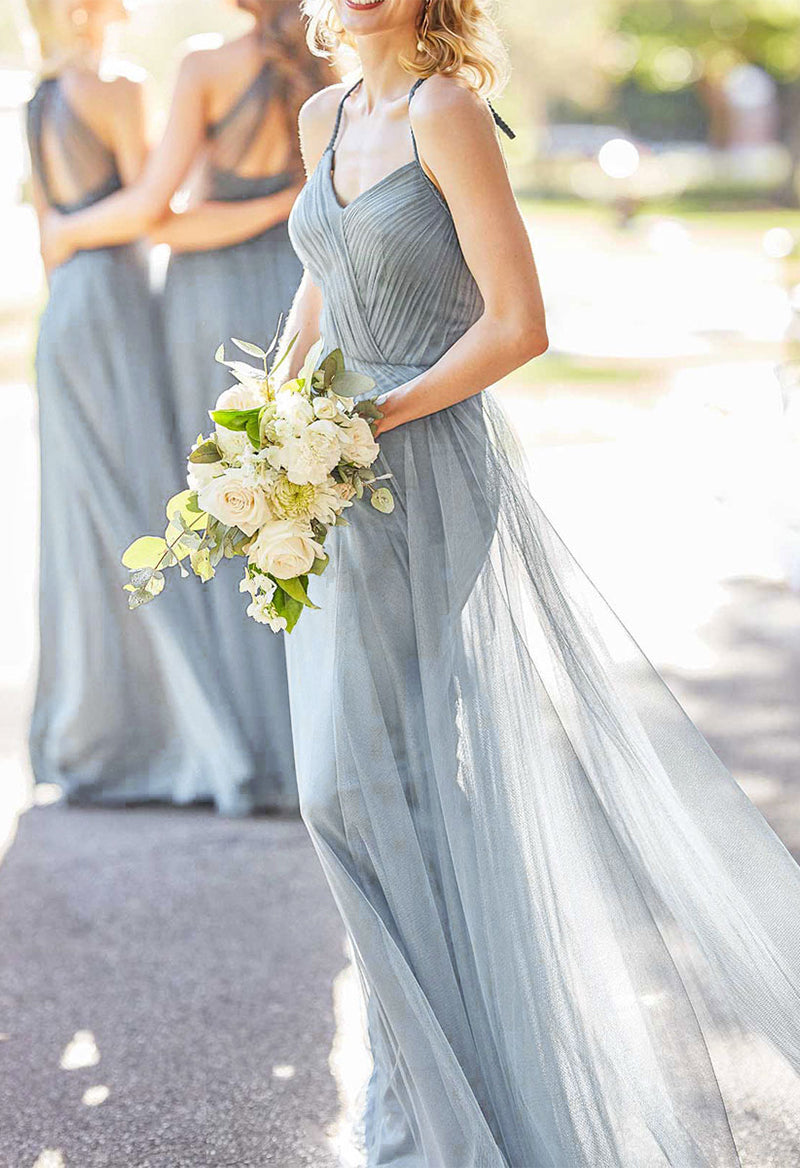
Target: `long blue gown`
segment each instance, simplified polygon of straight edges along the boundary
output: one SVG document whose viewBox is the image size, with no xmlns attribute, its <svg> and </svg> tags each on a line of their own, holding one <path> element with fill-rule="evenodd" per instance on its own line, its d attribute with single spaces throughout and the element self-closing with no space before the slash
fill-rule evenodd
<svg viewBox="0 0 800 1168">
<path fill-rule="evenodd" d="M 214 350 L 222 341 L 231 355 L 231 336 L 266 346 L 291 305 L 302 271 L 283 222 L 235 246 L 176 254 L 170 258 L 163 296 L 163 317 L 170 386 L 175 413 L 176 440 L 185 450 L 198 434 L 209 430 L 208 410 L 233 379 L 214 359 Z M 221 563 L 216 581 L 209 587 L 194 579 L 181 582 L 184 587 L 198 594 L 204 629 L 215 646 L 216 706 L 218 714 L 237 727 L 247 774 L 231 772 L 230 784 L 257 783 L 260 801 L 296 810 L 297 803 L 283 638 L 267 633 L 246 616 L 244 599 L 238 591 L 242 561 Z M 220 121 L 208 127 L 206 154 L 198 181 L 205 197 L 217 201 L 254 199 L 276 193 L 296 181 L 288 170 L 264 176 L 243 174 L 267 108 L 281 82 L 274 66 L 267 62 Z"/>
<path fill-rule="evenodd" d="M 29 741 L 35 780 L 59 784 L 71 802 L 117 804 L 154 800 L 182 803 L 211 799 L 224 814 L 242 814 L 256 806 L 295 801 L 292 761 L 280 755 L 272 769 L 254 758 L 245 733 L 218 697 L 217 650 L 204 624 L 202 607 L 174 581 L 160 600 L 134 613 L 128 611 L 120 555 L 129 542 L 143 532 L 164 530 L 164 502 L 184 485 L 186 442 L 176 443 L 160 329 L 143 255 L 135 244 L 79 252 L 52 273 L 49 301 L 42 317 L 36 359 L 41 450 L 40 661 Z M 121 184 L 113 154 L 71 106 L 60 79 L 43 80 L 28 108 L 28 135 L 34 172 L 49 203 L 66 214 L 87 207 L 118 190 Z"/>
<path fill-rule="evenodd" d="M 727 1168 L 738 1163 L 736 1077 L 770 1053 L 791 1079 L 800 1069 L 800 869 L 711 750 L 555 534 L 529 493 L 522 465 L 497 404 L 485 393 L 390 431 L 382 440 L 382 461 L 394 476 L 395 512 L 387 518 L 365 505 L 329 537 L 332 563 L 312 589 L 320 611 L 307 614 L 288 640 L 289 672 L 301 809 L 346 925 L 365 989 L 373 1067 L 364 1110 L 364 1139 L 370 1168 Z M 348 363 L 388 390 L 429 368 L 482 313 L 482 297 L 464 260 L 447 206 L 415 157 L 348 204 L 338 204 L 331 173 L 341 107 L 333 138 L 293 210 L 289 229 L 298 252 L 324 296 L 322 334 L 327 346 L 341 345 Z"/>
</svg>

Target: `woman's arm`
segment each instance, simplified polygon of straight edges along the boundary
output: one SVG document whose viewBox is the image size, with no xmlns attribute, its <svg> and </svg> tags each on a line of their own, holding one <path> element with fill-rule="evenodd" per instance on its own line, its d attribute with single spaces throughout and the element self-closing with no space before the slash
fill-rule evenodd
<svg viewBox="0 0 800 1168">
<path fill-rule="evenodd" d="M 290 310 L 277 352 L 282 352 L 287 343 L 296 337 L 295 343 L 285 364 L 281 366 L 280 382 L 293 378 L 299 373 L 307 353 L 320 337 L 320 320 L 323 303 L 321 292 L 310 276 L 309 272 L 305 270 Z"/>
<path fill-rule="evenodd" d="M 179 72 L 167 126 L 162 140 L 151 154 L 138 181 L 81 212 L 62 217 L 53 212 L 45 221 L 44 243 L 51 266 L 63 262 L 76 250 L 103 247 L 128 242 L 143 235 L 168 212 L 170 199 L 185 178 L 204 138 L 205 130 L 204 65 L 202 52 L 185 57 Z M 128 168 L 121 155 L 117 154 L 123 180 Z"/>
<path fill-rule="evenodd" d="M 269 196 L 230 202 L 208 201 L 199 203 L 184 212 L 176 213 L 170 212 L 149 231 L 149 238 L 156 243 L 166 243 L 175 251 L 198 251 L 233 245 L 244 241 L 287 219 L 301 186 L 299 182 Z"/>
<path fill-rule="evenodd" d="M 409 421 L 438 411 L 476 394 L 548 348 L 544 309 L 530 242 L 510 185 L 490 111 L 484 101 L 451 79 L 432 76 L 412 100 L 410 113 L 421 159 L 450 208 L 463 254 L 483 297 L 484 311 L 476 323 L 426 372 L 387 394 L 382 401 L 383 419 L 377 424 L 379 433 Z"/>
<path fill-rule="evenodd" d="M 306 269 L 303 275 L 287 319 L 280 345 L 280 351 L 296 335 L 296 341 L 286 364 L 281 368 L 282 380 L 291 379 L 299 373 L 307 353 L 319 338 L 323 299 L 321 291 Z M 299 136 L 302 157 L 307 176 L 312 173 L 327 146 L 344 86 L 336 84 L 315 93 L 304 103 L 299 116 Z"/>
</svg>

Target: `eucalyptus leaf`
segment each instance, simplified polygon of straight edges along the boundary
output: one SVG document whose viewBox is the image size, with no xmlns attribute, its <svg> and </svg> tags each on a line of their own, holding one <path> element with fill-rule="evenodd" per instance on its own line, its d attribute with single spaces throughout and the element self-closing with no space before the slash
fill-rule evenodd
<svg viewBox="0 0 800 1168">
<path fill-rule="evenodd" d="M 206 527 L 208 516 L 197 505 L 197 492 L 187 489 L 173 496 L 166 505 L 167 518 L 186 529 L 198 531 Z"/>
<path fill-rule="evenodd" d="M 366 375 L 350 370 L 344 370 L 335 376 L 331 384 L 331 388 L 339 397 L 352 398 L 362 394 L 367 394 L 375 388 L 375 381 Z"/>
<path fill-rule="evenodd" d="M 297 377 L 305 383 L 308 383 L 318 366 L 323 346 L 323 342 L 320 338 L 309 350 L 306 356 L 301 370 Z"/>
<path fill-rule="evenodd" d="M 344 359 L 341 349 L 338 348 L 331 351 L 321 362 L 319 368 L 323 375 L 323 385 L 326 390 L 332 385 L 334 378 L 344 372 L 345 368 Z"/>
<path fill-rule="evenodd" d="M 372 493 L 370 501 L 372 506 L 381 513 L 386 514 L 392 513 L 395 507 L 395 501 L 391 491 L 387 488 L 383 487 L 377 489 Z"/>
<path fill-rule="evenodd" d="M 232 337 L 231 340 L 239 349 L 249 355 L 263 360 L 267 358 L 267 353 L 259 346 L 251 342 L 245 341 Z"/>
<path fill-rule="evenodd" d="M 202 464 L 213 463 L 221 461 L 222 457 L 214 439 L 207 439 L 194 449 L 189 456 L 189 462 L 197 464 Z"/>
<path fill-rule="evenodd" d="M 130 585 L 134 590 L 144 587 L 150 580 L 154 573 L 154 569 L 149 567 L 131 571 L 130 576 Z"/>
<path fill-rule="evenodd" d="M 286 345 L 274 363 L 270 372 L 271 377 L 280 366 L 287 359 L 293 348 L 298 338 L 299 333 L 296 333 Z"/>
<path fill-rule="evenodd" d="M 147 568 L 154 569 L 160 565 L 168 553 L 166 541 L 162 537 L 144 536 L 134 541 L 125 551 L 122 557 L 122 562 L 125 567 L 133 570 Z"/>
<path fill-rule="evenodd" d="M 283 313 L 280 313 L 278 319 L 276 329 L 267 351 L 267 356 L 273 352 L 279 341 L 283 326 L 284 317 Z"/>
</svg>

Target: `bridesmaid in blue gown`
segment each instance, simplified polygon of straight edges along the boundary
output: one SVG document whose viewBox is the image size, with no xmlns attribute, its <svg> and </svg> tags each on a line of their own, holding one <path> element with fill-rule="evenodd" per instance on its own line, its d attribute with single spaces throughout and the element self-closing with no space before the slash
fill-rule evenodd
<svg viewBox="0 0 800 1168">
<path fill-rule="evenodd" d="M 544 317 L 533 260 L 484 95 L 497 79 L 500 48 L 482 0 L 313 0 L 311 34 L 329 46 L 344 38 L 359 50 L 364 79 L 348 90 L 333 86 L 307 103 L 299 122 L 309 177 L 290 217 L 290 234 L 306 269 L 286 331 L 299 331 L 298 358 L 316 338 L 342 347 L 348 366 L 373 376 L 383 393 L 382 460 L 394 477 L 395 510 L 389 518 L 366 507 L 330 536 L 331 567 L 314 585 L 315 611 L 288 638 L 289 675 L 301 809 L 347 928 L 365 989 L 373 1065 L 364 1108 L 364 1140 L 369 1168 L 729 1168 L 740 1163 L 737 1141 L 747 1132 L 750 1164 L 770 1163 L 770 1130 L 741 1112 L 739 1091 L 751 1065 L 793 1078 L 800 1070 L 800 871 L 575 563 L 531 498 L 520 457 L 487 386 L 547 347 Z M 774 1092 L 772 1119 L 791 1124 L 789 1093 Z"/>
<path fill-rule="evenodd" d="M 143 257 L 134 244 L 81 253 L 49 272 L 50 297 L 41 321 L 36 360 L 41 447 L 40 662 L 29 742 L 36 780 L 61 785 L 70 801 L 119 803 L 143 798 L 178 799 L 205 769 L 205 751 L 192 732 L 196 716 L 213 719 L 213 712 L 194 691 L 193 668 L 183 651 L 192 634 L 177 603 L 137 623 L 132 619 L 120 588 L 119 555 L 131 537 L 162 519 L 164 497 L 173 480 L 175 462 L 167 442 L 169 421 L 163 389 L 165 373 Z M 125 16 L 120 0 L 96 0 L 82 6 L 31 0 L 31 13 L 41 40 L 45 71 L 27 110 L 35 205 L 43 226 L 54 207 L 65 219 L 109 196 L 137 177 L 145 156 L 139 87 L 127 79 L 101 80 L 96 67 L 106 25 Z"/>
<path fill-rule="evenodd" d="M 172 247 L 162 311 L 171 401 L 171 440 L 178 459 L 198 433 L 208 428 L 208 411 L 231 380 L 212 357 L 217 344 L 233 336 L 265 343 L 288 310 L 302 271 L 288 239 L 286 219 L 299 187 L 301 167 L 295 131 L 297 108 L 324 81 L 327 68 L 306 49 L 297 6 L 280 0 L 244 0 L 255 18 L 251 33 L 216 50 L 192 53 L 182 63 L 167 129 L 139 182 L 81 214 L 49 222 L 45 242 L 57 260 L 74 251 L 116 243 L 146 232 Z M 223 562 L 217 587 L 207 588 L 194 578 L 184 583 L 182 600 L 194 618 L 200 658 L 197 678 L 213 711 L 216 747 L 215 800 L 231 815 L 262 808 L 297 809 L 283 639 L 255 636 L 237 588 L 236 566 Z M 169 198 L 191 172 L 195 196 L 188 212 L 170 214 Z M 205 778 L 193 793 L 198 799 L 206 795 Z"/>
</svg>

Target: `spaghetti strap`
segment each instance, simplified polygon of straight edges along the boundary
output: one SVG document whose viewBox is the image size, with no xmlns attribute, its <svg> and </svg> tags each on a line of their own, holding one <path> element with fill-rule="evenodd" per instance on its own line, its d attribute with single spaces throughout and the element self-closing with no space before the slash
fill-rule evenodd
<svg viewBox="0 0 800 1168">
<path fill-rule="evenodd" d="M 487 98 L 487 104 L 496 125 L 509 139 L 515 139 L 516 135 L 506 121 L 497 112 L 491 102 Z M 419 77 L 412 86 L 408 96 L 409 105 L 411 100 L 416 92 L 426 79 L 425 77 Z M 419 162 L 419 159 L 416 142 L 412 127 L 411 134 L 415 156 Z"/>
<path fill-rule="evenodd" d="M 362 79 L 360 77 L 354 84 L 349 87 L 340 100 L 332 132 L 327 148 L 327 150 L 333 152 L 340 127 L 345 102 L 361 83 Z"/>
</svg>

